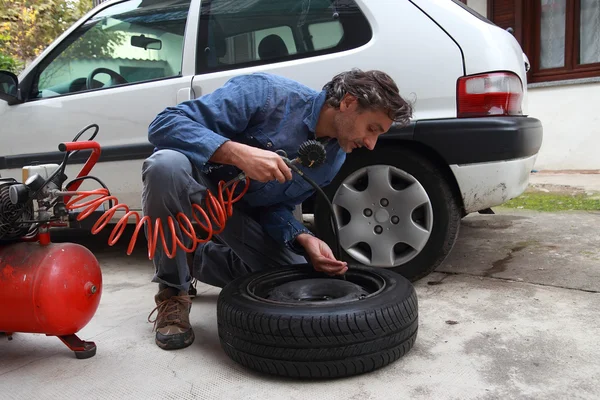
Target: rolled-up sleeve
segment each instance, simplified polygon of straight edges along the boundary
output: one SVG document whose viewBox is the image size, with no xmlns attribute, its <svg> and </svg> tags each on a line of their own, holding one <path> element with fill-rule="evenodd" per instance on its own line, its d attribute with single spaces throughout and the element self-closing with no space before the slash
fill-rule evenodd
<svg viewBox="0 0 600 400">
<path fill-rule="evenodd" d="M 302 233 L 306 233 L 315 236 L 312 232 L 294 217 L 293 213 L 295 206 L 288 204 L 282 204 L 265 209 L 260 218 L 261 224 L 269 235 L 278 243 L 283 246 L 298 254 L 304 254 L 304 250 L 302 246 L 298 245 L 295 239 Z"/>
</svg>

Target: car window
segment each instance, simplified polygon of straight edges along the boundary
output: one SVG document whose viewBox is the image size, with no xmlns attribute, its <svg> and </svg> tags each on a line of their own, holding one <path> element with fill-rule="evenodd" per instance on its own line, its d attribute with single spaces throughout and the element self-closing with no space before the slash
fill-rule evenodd
<svg viewBox="0 0 600 400">
<path fill-rule="evenodd" d="M 236 68 L 302 58 L 342 51 L 358 47 L 368 42 L 372 36 L 372 30 L 367 20 L 354 0 L 245 0 L 241 1 L 221 0 L 206 0 L 202 2 L 197 69 L 198 73 Z"/>
<path fill-rule="evenodd" d="M 329 49 L 338 45 L 343 37 L 343 29 L 341 25 L 338 21 L 333 21 L 329 22 L 326 22 L 310 24 L 308 27 L 309 34 L 312 39 L 313 46 L 315 50 Z"/>
<path fill-rule="evenodd" d="M 174 1 L 163 0 L 148 2 L 140 0 L 133 0 L 114 5 L 96 14 L 68 36 L 40 66 L 31 94 L 31 98 L 46 98 L 89 90 L 181 76 L 184 35 L 190 0 Z"/>
</svg>

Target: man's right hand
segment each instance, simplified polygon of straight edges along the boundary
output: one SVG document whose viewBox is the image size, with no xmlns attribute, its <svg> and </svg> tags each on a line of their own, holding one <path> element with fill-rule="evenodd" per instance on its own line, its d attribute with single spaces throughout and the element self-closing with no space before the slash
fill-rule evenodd
<svg viewBox="0 0 600 400">
<path fill-rule="evenodd" d="M 274 179 L 282 183 L 292 179 L 292 172 L 279 155 L 272 151 L 268 151 L 246 145 L 242 150 L 242 154 L 239 159 L 236 165 L 251 179 L 262 182 L 266 182 Z"/>
<path fill-rule="evenodd" d="M 221 146 L 214 154 L 210 160 L 219 163 L 234 165 L 243 171 L 248 178 L 261 182 L 267 182 L 272 180 L 276 180 L 282 183 L 292 179 L 292 171 L 285 163 L 281 157 L 272 151 L 268 151 L 239 143 L 228 141 Z"/>
</svg>

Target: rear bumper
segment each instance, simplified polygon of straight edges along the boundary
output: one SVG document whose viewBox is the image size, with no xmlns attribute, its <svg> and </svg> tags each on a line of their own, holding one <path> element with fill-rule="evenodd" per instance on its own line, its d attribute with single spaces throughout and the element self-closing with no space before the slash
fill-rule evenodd
<svg viewBox="0 0 600 400">
<path fill-rule="evenodd" d="M 449 165 L 456 179 L 463 200 L 464 210 L 467 214 L 503 204 L 507 201 L 522 194 L 528 186 L 530 173 L 535 163 L 537 155 L 513 160 L 462 165 Z"/>
<path fill-rule="evenodd" d="M 400 132 L 392 132 L 391 136 L 419 142 L 436 151 L 449 166 L 455 177 L 463 201 L 465 213 L 470 213 L 500 205 L 524 192 L 529 182 L 529 176 L 542 144 L 543 128 L 540 120 L 529 117 L 484 117 L 480 118 L 430 120 L 420 120 Z"/>
<path fill-rule="evenodd" d="M 537 155 L 542 144 L 543 134 L 542 122 L 537 119 L 529 117 L 486 117 L 479 118 L 432 120 L 419 121 L 414 125 L 413 140 L 422 143 L 435 150 L 450 165 L 458 165 L 502 161 L 525 158 Z"/>
</svg>

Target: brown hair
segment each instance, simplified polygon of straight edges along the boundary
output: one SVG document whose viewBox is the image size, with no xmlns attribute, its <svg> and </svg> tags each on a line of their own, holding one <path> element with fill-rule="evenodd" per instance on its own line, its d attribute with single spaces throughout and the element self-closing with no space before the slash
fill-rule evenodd
<svg viewBox="0 0 600 400">
<path fill-rule="evenodd" d="M 381 110 L 387 113 L 393 121 L 402 125 L 408 125 L 413 112 L 412 105 L 403 99 L 395 82 L 389 75 L 381 71 L 376 70 L 364 71 L 355 68 L 337 75 L 322 88 L 326 91 L 326 104 L 339 109 L 340 102 L 346 94 L 350 94 L 357 98 L 360 106 L 365 109 L 370 109 Z"/>
</svg>

